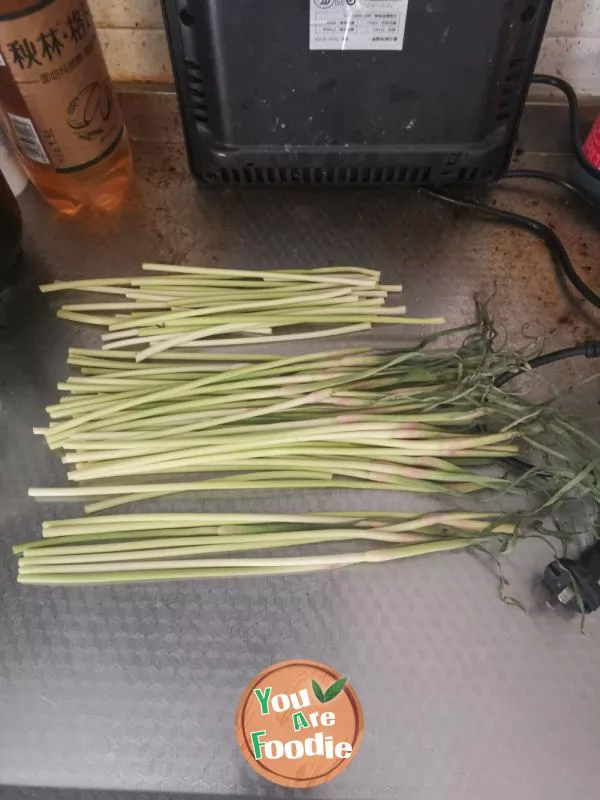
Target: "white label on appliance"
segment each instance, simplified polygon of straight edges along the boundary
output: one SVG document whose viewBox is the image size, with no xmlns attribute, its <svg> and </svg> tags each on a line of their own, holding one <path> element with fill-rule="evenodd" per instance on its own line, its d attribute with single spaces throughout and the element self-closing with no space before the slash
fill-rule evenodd
<svg viewBox="0 0 600 800">
<path fill-rule="evenodd" d="M 310 50 L 365 51 L 399 51 L 403 49 L 408 0 L 307 0 L 310 4 Z"/>
<path fill-rule="evenodd" d="M 6 65 L 6 63 L 3 57 L 1 51 L 0 54 L 0 67 L 5 67 Z"/>
</svg>

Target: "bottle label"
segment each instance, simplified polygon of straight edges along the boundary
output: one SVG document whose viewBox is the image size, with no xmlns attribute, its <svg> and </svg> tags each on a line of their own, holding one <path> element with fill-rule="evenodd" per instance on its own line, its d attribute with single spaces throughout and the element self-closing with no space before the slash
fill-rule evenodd
<svg viewBox="0 0 600 800">
<path fill-rule="evenodd" d="M 36 130 L 31 120 L 22 116 L 8 112 L 8 116 L 10 120 L 21 149 L 30 160 L 40 163 L 46 164 L 50 163 Z"/>
<path fill-rule="evenodd" d="M 86 0 L 52 0 L 34 4 L 29 11 L 0 15 L 0 71 L 9 70 L 29 115 L 8 113 L 16 138 L 24 155 L 32 161 L 52 165 L 58 173 L 76 172 L 99 162 L 115 149 L 123 134 L 123 122 L 97 37 L 96 31 Z"/>
</svg>

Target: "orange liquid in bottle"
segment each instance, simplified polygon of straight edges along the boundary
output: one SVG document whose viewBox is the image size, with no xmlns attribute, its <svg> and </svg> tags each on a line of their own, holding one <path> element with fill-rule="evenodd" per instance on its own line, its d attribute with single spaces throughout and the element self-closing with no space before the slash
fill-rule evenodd
<svg viewBox="0 0 600 800">
<path fill-rule="evenodd" d="M 122 138 L 113 153 L 99 163 L 73 175 L 64 175 L 56 173 L 52 169 L 21 158 L 25 172 L 47 201 L 62 214 L 72 216 L 84 210 L 95 210 L 108 213 L 118 210 L 123 203 L 132 180 L 132 156 L 126 130 L 123 130 Z"/>
<path fill-rule="evenodd" d="M 132 179 L 132 159 L 127 135 L 109 77 L 86 0 L 3 0 L 0 9 L 0 97 L 3 127 L 15 144 L 25 171 L 48 202 L 64 215 L 74 215 L 83 210 L 110 212 L 117 210 L 123 202 Z"/>
</svg>

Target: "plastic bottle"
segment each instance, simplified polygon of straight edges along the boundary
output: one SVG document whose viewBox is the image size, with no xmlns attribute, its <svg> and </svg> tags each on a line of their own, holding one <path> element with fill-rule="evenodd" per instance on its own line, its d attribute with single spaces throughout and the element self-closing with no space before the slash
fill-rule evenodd
<svg viewBox="0 0 600 800">
<path fill-rule="evenodd" d="M 73 216 L 83 209 L 115 210 L 123 201 L 132 176 L 131 153 L 119 106 L 109 77 L 92 18 L 86 0 L 2 0 L 0 7 L 0 98 L 6 132 L 15 141 L 26 172 L 45 198 L 62 213 Z"/>
</svg>

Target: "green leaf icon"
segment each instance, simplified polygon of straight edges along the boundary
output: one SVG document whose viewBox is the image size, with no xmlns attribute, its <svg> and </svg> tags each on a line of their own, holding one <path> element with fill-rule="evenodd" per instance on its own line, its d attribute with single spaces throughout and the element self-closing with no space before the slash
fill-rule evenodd
<svg viewBox="0 0 600 800">
<path fill-rule="evenodd" d="M 312 688 L 316 698 L 320 701 L 318 702 L 325 703 L 324 695 L 323 691 L 317 681 L 313 679 L 312 682 Z"/>
<path fill-rule="evenodd" d="M 312 689 L 318 701 L 324 704 L 329 702 L 337 697 L 343 689 L 347 681 L 347 677 L 343 677 L 335 682 L 324 692 L 316 680 L 312 679 Z"/>
<path fill-rule="evenodd" d="M 332 684 L 326 691 L 322 702 L 326 703 L 336 698 L 342 691 L 347 681 L 347 677 L 343 677 Z"/>
</svg>

